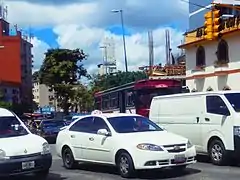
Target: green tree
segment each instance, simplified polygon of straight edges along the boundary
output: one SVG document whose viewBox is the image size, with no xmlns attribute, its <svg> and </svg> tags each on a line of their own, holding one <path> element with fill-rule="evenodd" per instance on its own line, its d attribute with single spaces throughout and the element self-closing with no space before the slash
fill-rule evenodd
<svg viewBox="0 0 240 180">
<path fill-rule="evenodd" d="M 74 96 L 72 100 L 74 109 L 75 112 L 79 111 L 81 112 L 86 111 L 88 112 L 93 110 L 94 100 L 93 95 L 91 89 L 89 89 L 85 86 L 81 84 L 74 89 Z"/>
<path fill-rule="evenodd" d="M 114 74 L 106 75 L 102 76 L 96 75 L 92 77 L 92 83 L 91 81 L 92 90 L 96 92 L 97 91 L 103 90 L 111 88 L 122 85 L 128 83 L 148 78 L 147 77 L 147 76 L 144 72 L 140 71 L 132 72 L 122 72 L 120 71 Z"/>
<path fill-rule="evenodd" d="M 71 105 L 68 101 L 74 96 L 74 92 L 73 88 L 78 82 L 81 77 L 84 76 L 88 77 L 87 70 L 83 67 L 82 61 L 87 59 L 87 55 L 83 51 L 79 49 L 69 50 L 71 49 L 49 49 L 45 54 L 45 58 L 39 72 L 39 77 L 40 83 L 44 84 L 48 86 L 54 90 L 56 98 L 58 101 L 61 108 L 63 108 L 65 113 L 68 114 L 68 110 Z"/>
</svg>

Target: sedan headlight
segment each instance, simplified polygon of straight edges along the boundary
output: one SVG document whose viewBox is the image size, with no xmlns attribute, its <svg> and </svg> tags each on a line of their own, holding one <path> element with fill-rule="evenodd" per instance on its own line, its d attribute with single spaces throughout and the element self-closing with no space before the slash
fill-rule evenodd
<svg viewBox="0 0 240 180">
<path fill-rule="evenodd" d="M 4 150 L 0 149 L 0 160 L 7 158 L 6 157 L 6 152 Z"/>
<path fill-rule="evenodd" d="M 187 148 L 189 148 L 193 147 L 193 145 L 189 140 L 187 143 Z"/>
<path fill-rule="evenodd" d="M 139 145 L 138 143 L 137 148 L 142 150 L 157 151 L 163 151 L 163 150 L 160 146 L 152 144 L 144 143 L 140 144 Z"/>
<path fill-rule="evenodd" d="M 45 141 L 42 145 L 42 153 L 43 155 L 50 154 L 51 153 L 49 144 L 46 142 Z"/>
</svg>

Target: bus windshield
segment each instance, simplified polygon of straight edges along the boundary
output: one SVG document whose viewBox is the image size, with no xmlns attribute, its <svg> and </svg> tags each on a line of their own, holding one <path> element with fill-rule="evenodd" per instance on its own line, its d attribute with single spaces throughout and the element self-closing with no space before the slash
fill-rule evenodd
<svg viewBox="0 0 240 180">
<path fill-rule="evenodd" d="M 181 87 L 178 87 L 174 88 L 170 88 L 152 89 L 147 89 L 135 91 L 135 100 L 136 108 L 150 108 L 150 105 L 153 97 L 163 95 L 167 95 L 171 94 L 180 93 L 181 91 Z"/>
</svg>

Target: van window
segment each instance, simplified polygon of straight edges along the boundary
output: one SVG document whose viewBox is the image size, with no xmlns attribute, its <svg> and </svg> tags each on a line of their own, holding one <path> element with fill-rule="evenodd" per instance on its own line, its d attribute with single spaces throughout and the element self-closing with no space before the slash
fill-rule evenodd
<svg viewBox="0 0 240 180">
<path fill-rule="evenodd" d="M 222 99 L 221 97 L 217 96 L 208 96 L 206 97 L 207 109 L 207 113 L 222 115 L 229 115 L 230 113 L 226 105 Z"/>
<path fill-rule="evenodd" d="M 14 116 L 3 116 L 5 117 L 0 117 L 0 138 L 6 138 L 20 136 L 27 135 L 28 133 L 28 131 L 22 126 L 21 125 L 20 121 Z"/>
<path fill-rule="evenodd" d="M 226 93 L 225 96 L 228 100 L 231 105 L 236 112 L 240 112 L 240 93 Z"/>
</svg>

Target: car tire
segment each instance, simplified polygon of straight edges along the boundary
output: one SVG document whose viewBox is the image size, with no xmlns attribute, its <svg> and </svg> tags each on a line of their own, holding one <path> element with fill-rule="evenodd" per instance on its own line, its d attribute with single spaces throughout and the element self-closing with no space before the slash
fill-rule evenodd
<svg viewBox="0 0 240 180">
<path fill-rule="evenodd" d="M 73 154 L 70 148 L 68 148 L 68 147 L 64 149 L 62 155 L 63 164 L 66 169 L 73 169 L 75 168 L 77 163 L 76 162 L 74 158 Z"/>
<path fill-rule="evenodd" d="M 37 179 L 42 180 L 46 180 L 49 174 L 49 169 L 45 169 L 47 170 L 43 170 L 35 173 L 37 178 Z"/>
<path fill-rule="evenodd" d="M 132 178 L 134 176 L 135 172 L 134 164 L 132 159 L 130 155 L 129 154 L 124 152 L 125 153 L 122 153 L 118 156 L 117 161 L 117 165 L 119 173 L 122 176 L 120 177 L 127 178 Z"/>
<path fill-rule="evenodd" d="M 212 163 L 215 165 L 221 166 L 226 165 L 227 165 L 228 161 L 228 155 L 224 145 L 220 140 L 217 139 L 212 141 L 209 147 L 208 153 Z"/>
</svg>

